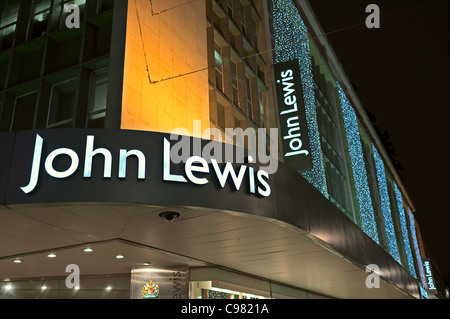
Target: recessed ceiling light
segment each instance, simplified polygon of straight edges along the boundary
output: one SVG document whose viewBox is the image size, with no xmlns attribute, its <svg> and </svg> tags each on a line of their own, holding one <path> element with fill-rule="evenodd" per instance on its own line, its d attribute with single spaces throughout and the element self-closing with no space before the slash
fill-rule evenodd
<svg viewBox="0 0 450 319">
<path fill-rule="evenodd" d="M 10 284 L 8 284 L 4 286 L 4 289 L 8 291 L 12 289 L 12 285 Z"/>
<path fill-rule="evenodd" d="M 47 285 L 46 287 L 45 285 L 41 287 L 41 290 L 46 290 L 47 289 Z"/>
<path fill-rule="evenodd" d="M 147 266 L 151 264 L 150 262 L 142 262 L 141 265 Z"/>
<path fill-rule="evenodd" d="M 109 286 L 107 287 L 106 288 L 107 292 L 108 291 L 112 290 L 112 288 L 113 287 Z"/>
<path fill-rule="evenodd" d="M 87 248 L 82 251 L 87 252 L 91 252 L 94 250 L 90 248 Z"/>
<path fill-rule="evenodd" d="M 23 261 L 19 259 L 16 259 L 12 261 L 15 263 L 22 263 Z"/>
<path fill-rule="evenodd" d="M 119 254 L 119 255 L 116 256 L 117 259 L 121 259 L 126 258 L 124 256 Z"/>
<path fill-rule="evenodd" d="M 50 258 L 54 258 L 57 256 L 55 254 L 51 253 L 52 254 L 48 254 L 47 257 Z"/>
</svg>

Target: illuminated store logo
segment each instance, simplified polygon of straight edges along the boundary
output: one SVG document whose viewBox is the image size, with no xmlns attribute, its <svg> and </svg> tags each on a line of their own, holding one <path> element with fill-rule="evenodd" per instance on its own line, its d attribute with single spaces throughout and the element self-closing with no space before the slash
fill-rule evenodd
<svg viewBox="0 0 450 319">
<path fill-rule="evenodd" d="M 168 139 L 163 138 L 163 181 L 183 183 L 190 183 L 198 185 L 204 185 L 211 182 L 206 178 L 207 173 L 215 176 L 219 183 L 222 189 L 230 182 L 238 192 L 246 179 L 247 179 L 249 187 L 248 191 L 252 194 L 257 194 L 263 197 L 268 197 L 271 193 L 271 189 L 268 183 L 269 175 L 264 169 L 257 170 L 249 165 L 240 165 L 236 167 L 230 162 L 227 162 L 221 167 L 216 159 L 210 157 L 211 166 L 206 159 L 201 156 L 192 156 L 187 159 L 186 162 L 179 165 L 184 165 L 184 175 L 173 173 L 171 167 L 172 162 L 171 155 L 171 145 Z M 77 170 L 80 165 L 80 159 L 77 152 L 69 148 L 60 148 L 51 152 L 46 158 L 44 162 L 44 167 L 47 174 L 52 177 L 58 179 L 65 179 L 71 177 Z M 113 157 L 110 151 L 105 148 L 100 148 L 94 149 L 95 136 L 88 134 L 86 142 L 83 173 L 83 177 L 88 179 L 92 177 L 92 171 L 93 157 L 99 155 L 104 159 L 103 179 L 111 179 L 112 175 L 112 165 Z M 127 160 L 131 157 L 135 157 L 138 163 L 137 168 L 137 178 L 140 180 L 146 180 L 146 157 L 142 151 L 138 150 L 119 149 L 118 179 L 125 179 L 127 170 Z M 39 180 L 39 175 L 42 158 L 44 140 L 38 133 L 36 137 L 30 176 L 29 185 L 20 188 L 24 193 L 28 194 L 35 190 Z M 57 170 L 54 166 L 55 158 L 62 156 L 70 158 L 70 164 L 68 168 L 64 170 Z M 254 160 L 250 155 L 247 162 L 252 163 Z"/>
<path fill-rule="evenodd" d="M 303 96 L 302 91 L 301 80 L 298 61 L 294 60 L 286 62 L 275 64 L 276 83 L 279 111 L 284 157 L 285 162 L 296 170 L 312 169 L 312 164 L 311 153 L 308 136 L 306 117 L 302 99 Z"/>
<path fill-rule="evenodd" d="M 151 280 L 145 284 L 142 288 L 142 295 L 143 299 L 154 299 L 158 298 L 160 290 L 159 285 L 154 282 L 154 281 Z"/>
<path fill-rule="evenodd" d="M 425 270 L 425 275 L 427 280 L 428 290 L 431 291 L 437 291 L 436 289 L 434 280 L 431 268 L 431 264 L 429 259 L 425 259 L 424 258 L 423 263 Z"/>
</svg>

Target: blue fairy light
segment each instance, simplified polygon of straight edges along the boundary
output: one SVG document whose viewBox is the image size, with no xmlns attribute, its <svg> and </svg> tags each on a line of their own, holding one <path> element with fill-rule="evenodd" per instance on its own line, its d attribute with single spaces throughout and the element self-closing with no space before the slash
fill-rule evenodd
<svg viewBox="0 0 450 319">
<path fill-rule="evenodd" d="M 366 234 L 379 244 L 379 241 L 373 206 L 367 175 L 357 119 L 355 111 L 346 96 L 344 91 L 339 83 L 337 83 L 338 92 L 342 111 L 344 126 L 348 144 L 348 148 L 357 200 L 359 207 L 359 211 L 361 223 L 361 227 Z"/>
<path fill-rule="evenodd" d="M 406 253 L 409 270 L 412 276 L 417 279 L 417 275 L 415 270 L 413 257 L 408 234 L 408 228 L 403 205 L 403 200 L 402 195 L 396 183 L 394 181 L 394 188 L 395 192 L 398 211 L 403 241 L 405 252 Z"/>
<path fill-rule="evenodd" d="M 415 224 L 415 219 L 413 213 L 408 209 L 410 223 L 410 227 L 411 235 L 415 252 L 416 259 L 421 279 L 423 285 L 427 287 L 427 280 L 426 282 L 425 272 L 423 267 L 422 260 L 419 248 L 416 231 Z"/>
<path fill-rule="evenodd" d="M 381 201 L 381 209 L 383 214 L 383 218 L 384 222 L 386 235 L 388 239 L 389 252 L 394 259 L 401 263 L 398 248 L 396 237 L 395 229 L 394 228 L 391 209 L 388 189 L 384 163 L 375 146 L 372 144 L 373 151 L 376 169 L 378 188 Z"/>
<path fill-rule="evenodd" d="M 275 63 L 279 63 L 297 59 L 299 62 L 306 116 L 313 168 L 300 172 L 305 179 L 322 193 L 327 198 L 329 198 L 324 164 L 317 118 L 315 99 L 314 80 L 312 70 L 312 65 L 308 34 L 308 30 L 303 21 L 296 7 L 291 0 L 273 0 L 273 25 L 275 44 Z"/>
</svg>

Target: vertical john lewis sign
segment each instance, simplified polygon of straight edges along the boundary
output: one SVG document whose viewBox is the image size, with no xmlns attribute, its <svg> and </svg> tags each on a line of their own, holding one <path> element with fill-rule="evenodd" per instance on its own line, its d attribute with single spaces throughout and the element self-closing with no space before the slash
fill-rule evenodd
<svg viewBox="0 0 450 319">
<path fill-rule="evenodd" d="M 311 152 L 309 142 L 305 110 L 302 98 L 303 98 L 299 65 L 297 60 L 286 61 L 275 65 L 275 74 L 279 111 L 280 131 L 281 129 L 284 160 L 286 164 L 297 170 L 304 170 L 312 168 Z"/>
<path fill-rule="evenodd" d="M 423 264 L 425 271 L 425 275 L 427 280 L 428 290 L 430 293 L 435 294 L 437 293 L 437 289 L 436 288 L 434 279 L 431 268 L 431 264 L 429 259 L 423 259 Z"/>
</svg>

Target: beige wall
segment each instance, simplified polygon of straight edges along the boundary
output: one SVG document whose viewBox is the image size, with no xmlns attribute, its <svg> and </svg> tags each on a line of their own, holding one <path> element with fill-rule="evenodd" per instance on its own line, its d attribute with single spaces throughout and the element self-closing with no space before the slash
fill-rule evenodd
<svg viewBox="0 0 450 319">
<path fill-rule="evenodd" d="M 160 14 L 152 15 L 150 1 L 146 0 L 128 0 L 128 12 L 124 75 L 121 128 L 125 129 L 169 132 L 178 127 L 186 128 L 193 134 L 193 120 L 202 120 L 202 131 L 210 126 L 208 87 L 208 74 L 207 70 L 165 81 L 153 84 L 149 83 L 136 9 L 136 3 L 152 82 L 206 68 L 207 64 L 206 9 L 204 0 L 198 0 L 191 2 L 184 0 L 152 0 L 154 13 L 170 9 Z"/>
</svg>

